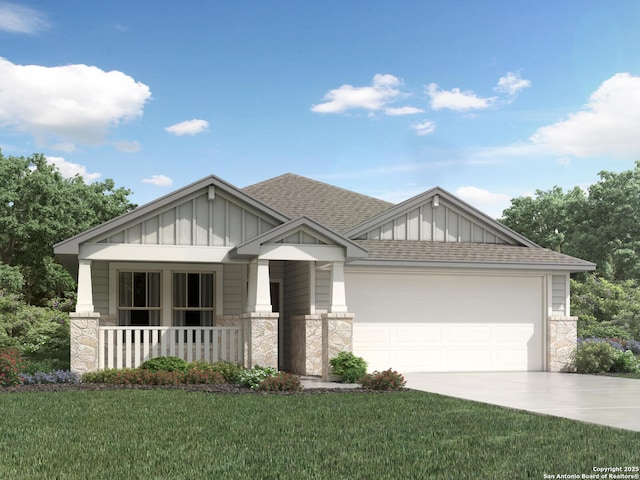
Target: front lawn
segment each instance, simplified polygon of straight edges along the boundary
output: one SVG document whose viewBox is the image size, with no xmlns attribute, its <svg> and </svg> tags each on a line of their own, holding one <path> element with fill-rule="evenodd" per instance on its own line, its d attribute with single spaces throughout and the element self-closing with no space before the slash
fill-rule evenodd
<svg viewBox="0 0 640 480">
<path fill-rule="evenodd" d="M 543 478 L 544 473 L 590 473 L 593 467 L 637 465 L 640 433 L 628 432 L 413 391 L 371 394 L 349 393 L 306 395 L 225 395 L 177 390 L 109 390 L 0 394 L 0 407 L 3 418 L 0 428 L 0 479 L 112 479 L 297 478 Z"/>
</svg>

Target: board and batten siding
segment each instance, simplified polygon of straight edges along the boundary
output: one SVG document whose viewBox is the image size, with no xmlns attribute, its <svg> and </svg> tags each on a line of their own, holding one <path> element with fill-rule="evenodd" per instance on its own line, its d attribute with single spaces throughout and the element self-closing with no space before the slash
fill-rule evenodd
<svg viewBox="0 0 640 480">
<path fill-rule="evenodd" d="M 168 207 L 139 222 L 100 240 L 100 243 L 201 246 L 234 246 L 247 241 L 274 228 L 274 222 L 250 207 L 242 205 L 218 192 L 212 200 L 205 190 L 199 194 Z"/>
<path fill-rule="evenodd" d="M 380 226 L 375 227 L 359 237 L 360 239 L 383 240 L 399 240 L 480 243 L 504 244 L 509 243 L 496 231 L 492 231 L 475 222 L 453 206 L 440 199 L 438 206 L 434 206 L 431 198 L 429 201 L 405 213 L 399 215 Z"/>
<path fill-rule="evenodd" d="M 310 266 L 313 263 L 301 261 L 290 261 L 285 264 L 285 290 L 284 299 L 285 303 L 284 308 L 287 315 L 304 315 L 310 313 Z"/>
<path fill-rule="evenodd" d="M 245 303 L 246 281 L 246 272 L 247 266 L 244 264 L 223 264 L 223 306 L 225 315 L 239 315 L 244 312 L 243 307 Z"/>
<path fill-rule="evenodd" d="M 316 313 L 327 312 L 329 308 L 330 300 L 330 289 L 331 277 L 330 264 L 328 268 L 316 268 L 315 273 L 315 307 Z"/>
</svg>

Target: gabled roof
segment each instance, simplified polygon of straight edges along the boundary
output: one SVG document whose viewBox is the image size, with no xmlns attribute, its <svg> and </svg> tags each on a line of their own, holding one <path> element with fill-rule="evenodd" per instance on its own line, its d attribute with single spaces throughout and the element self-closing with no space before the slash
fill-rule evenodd
<svg viewBox="0 0 640 480">
<path fill-rule="evenodd" d="M 271 217 L 278 223 L 289 221 L 287 216 L 243 192 L 237 188 L 214 175 L 210 175 L 204 178 L 133 210 L 59 243 L 54 246 L 55 255 L 78 255 L 80 244 L 105 235 L 112 231 L 116 230 L 137 221 L 154 212 L 181 199 L 193 194 L 210 186 L 226 192 Z"/>
<path fill-rule="evenodd" d="M 394 204 L 365 195 L 304 177 L 289 173 L 243 188 L 242 191 L 291 218 L 305 216 L 341 234 L 394 206 Z"/>
<path fill-rule="evenodd" d="M 434 188 L 415 196 L 386 210 L 378 215 L 369 219 L 351 230 L 344 232 L 345 236 L 352 238 L 356 238 L 375 227 L 382 225 L 397 216 L 408 212 L 421 205 L 438 198 L 444 199 L 449 204 L 473 217 L 474 221 L 483 225 L 483 227 L 494 231 L 511 244 L 516 244 L 537 247 L 537 245 L 526 238 L 495 220 L 469 204 L 456 197 L 441 187 L 434 187 Z"/>
<path fill-rule="evenodd" d="M 237 247 L 235 251 L 237 255 L 257 256 L 260 252 L 260 246 L 275 242 L 296 233 L 301 231 L 327 245 L 335 245 L 345 248 L 345 255 L 346 259 L 363 258 L 367 256 L 366 250 L 356 243 L 328 229 L 322 225 L 308 218 L 303 216 L 285 223 Z"/>
</svg>

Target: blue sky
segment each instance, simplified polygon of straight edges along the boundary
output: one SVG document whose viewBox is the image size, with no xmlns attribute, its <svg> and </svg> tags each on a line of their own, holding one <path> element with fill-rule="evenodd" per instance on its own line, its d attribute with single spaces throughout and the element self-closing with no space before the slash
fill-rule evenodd
<svg viewBox="0 0 640 480">
<path fill-rule="evenodd" d="M 241 188 L 289 171 L 396 203 L 438 185 L 496 217 L 513 197 L 532 194 L 536 189 L 586 187 L 597 180 L 600 170 L 620 171 L 632 168 L 640 153 L 640 1 L 592 1 L 511 0 L 372 2 L 338 1 L 209 1 L 114 0 L 107 2 L 76 0 L 13 2 L 0 1 L 0 147 L 5 155 L 28 155 L 41 151 L 67 175 L 81 173 L 87 181 L 110 178 L 133 191 L 132 201 L 142 204 L 212 173 Z"/>
</svg>

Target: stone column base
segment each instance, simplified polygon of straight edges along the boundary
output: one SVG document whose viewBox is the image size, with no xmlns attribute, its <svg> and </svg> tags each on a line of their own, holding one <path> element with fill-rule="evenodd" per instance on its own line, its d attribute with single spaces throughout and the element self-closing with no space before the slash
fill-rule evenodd
<svg viewBox="0 0 640 480">
<path fill-rule="evenodd" d="M 548 318 L 547 327 L 548 338 L 547 363 L 547 370 L 551 372 L 572 372 L 576 370 L 572 364 L 572 357 L 577 347 L 577 317 L 569 317 L 553 316 Z"/>
<path fill-rule="evenodd" d="M 70 343 L 70 368 L 72 372 L 80 374 L 98 369 L 98 348 L 99 328 L 100 314 L 96 312 L 73 312 L 69 314 L 70 316 L 70 328 L 71 332 Z"/>
<path fill-rule="evenodd" d="M 351 352 L 353 347 L 353 324 L 354 314 L 350 313 L 328 313 L 322 315 L 322 379 L 328 380 L 331 370 L 329 360 L 342 351 L 347 351 Z"/>
<path fill-rule="evenodd" d="M 279 314 L 267 312 L 254 312 L 241 315 L 243 330 L 244 362 L 245 367 L 250 368 L 256 365 L 263 367 L 268 366 L 278 368 L 278 322 Z"/>
<path fill-rule="evenodd" d="M 290 365 L 292 372 L 301 375 L 321 376 L 322 372 L 322 315 L 298 315 L 291 317 Z"/>
</svg>

